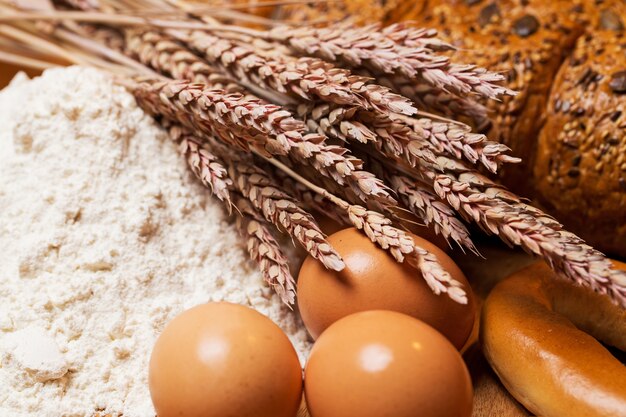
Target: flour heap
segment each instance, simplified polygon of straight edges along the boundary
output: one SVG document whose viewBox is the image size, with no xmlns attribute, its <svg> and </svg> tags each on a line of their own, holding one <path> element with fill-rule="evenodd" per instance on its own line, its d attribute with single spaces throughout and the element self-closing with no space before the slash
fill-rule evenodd
<svg viewBox="0 0 626 417">
<path fill-rule="evenodd" d="M 166 323 L 183 310 L 211 300 L 225 300 L 253 307 L 279 324 L 291 339 L 303 360 L 310 347 L 305 331 L 298 319 L 263 283 L 262 277 L 249 262 L 235 229 L 220 206 L 191 175 L 175 146 L 158 126 L 137 107 L 132 96 L 96 70 L 74 67 L 47 71 L 42 77 L 30 81 L 19 77 L 0 94 L 0 305 L 0 416 L 92 416 L 97 413 L 128 417 L 154 417 L 147 384 L 148 361 L 152 345 Z"/>
</svg>

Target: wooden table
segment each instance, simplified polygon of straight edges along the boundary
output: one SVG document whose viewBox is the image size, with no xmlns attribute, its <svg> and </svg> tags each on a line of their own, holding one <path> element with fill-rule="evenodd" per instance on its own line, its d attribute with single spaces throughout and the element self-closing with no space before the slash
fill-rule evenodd
<svg viewBox="0 0 626 417">
<path fill-rule="evenodd" d="M 472 376 L 474 391 L 474 402 L 473 417 L 524 417 L 531 416 L 504 388 L 482 354 L 478 341 L 477 342 L 465 352 L 464 357 Z M 481 254 L 486 258 L 482 259 L 471 255 L 461 256 L 457 254 L 452 255 L 466 275 L 472 286 L 480 305 L 493 287 L 500 281 L 516 271 L 533 262 L 532 258 L 518 251 L 510 251 L 492 242 L 480 247 Z"/>
</svg>

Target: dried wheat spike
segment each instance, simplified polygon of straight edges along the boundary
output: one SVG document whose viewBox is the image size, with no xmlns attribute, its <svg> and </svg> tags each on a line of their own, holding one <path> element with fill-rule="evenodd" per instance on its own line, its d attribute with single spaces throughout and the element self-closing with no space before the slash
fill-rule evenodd
<svg viewBox="0 0 626 417">
<path fill-rule="evenodd" d="M 87 11 L 92 10 L 96 10 L 100 9 L 100 4 L 98 0 L 55 0 L 53 3 L 65 4 L 67 6 L 74 9 Z"/>
<path fill-rule="evenodd" d="M 216 136 L 226 142 L 248 151 L 251 145 L 272 155 L 286 155 L 291 147 L 286 136 L 292 134 L 298 135 L 305 127 L 303 122 L 293 118 L 290 113 L 278 106 L 251 99 L 246 99 L 240 94 L 226 94 L 221 90 L 204 89 L 203 85 L 180 81 L 165 82 L 150 80 L 144 80 L 133 88 L 133 92 L 140 106 L 153 115 L 162 115 L 172 120 L 176 120 L 193 130 L 212 136 Z"/>
<path fill-rule="evenodd" d="M 460 282 L 454 280 L 448 272 L 443 269 L 435 255 L 416 245 L 410 235 L 392 225 L 392 222 L 381 214 L 356 205 L 351 205 L 347 210 L 348 216 L 353 226 L 365 233 L 370 240 L 389 252 L 399 262 L 407 261 L 421 272 L 423 278 L 435 294 L 445 293 L 456 302 L 463 304 L 467 304 L 467 296 Z"/>
<path fill-rule="evenodd" d="M 382 34 L 393 40 L 396 44 L 411 48 L 426 48 L 432 51 L 441 52 L 456 50 L 456 47 L 438 38 L 438 30 L 430 28 L 416 28 L 411 24 L 400 22 L 385 27 L 379 28 Z"/>
<path fill-rule="evenodd" d="M 125 30 L 126 45 L 125 52 L 131 57 L 161 73 L 170 76 L 175 79 L 204 84 L 206 88 L 223 90 L 228 94 L 237 93 L 246 94 L 243 88 L 233 80 L 220 73 L 206 62 L 179 43 L 166 35 L 157 31 Z"/>
<path fill-rule="evenodd" d="M 363 165 L 361 160 L 353 156 L 346 147 L 325 144 L 326 137 L 318 134 L 308 134 L 300 137 L 292 136 L 288 139 L 292 142 L 293 148 L 289 155 L 291 159 L 304 165 L 309 165 L 315 169 L 317 173 L 332 179 L 339 185 L 349 187 L 362 202 L 375 201 L 385 205 L 396 205 L 396 201 L 392 196 L 388 187 L 376 176 L 362 169 Z"/>
<path fill-rule="evenodd" d="M 362 201 L 374 200 L 384 204 L 395 204 L 396 200 L 391 195 L 388 188 L 372 174 L 361 169 L 362 162 L 350 154 L 348 148 L 325 144 L 326 137 L 316 134 L 302 134 L 304 123 L 291 117 L 290 113 L 277 106 L 266 104 L 259 100 L 247 100 L 238 95 L 224 95 L 218 90 L 202 90 L 200 85 L 183 82 L 160 83 L 138 86 L 135 94 L 140 105 L 154 114 L 161 114 L 171 119 L 175 118 L 180 122 L 195 130 L 211 136 L 215 135 L 227 143 L 234 143 L 247 150 L 250 143 L 257 148 L 263 149 L 270 155 L 287 155 L 292 159 L 306 165 L 311 165 L 321 174 L 332 179 L 341 185 L 350 187 Z"/>
<path fill-rule="evenodd" d="M 504 80 L 504 76 L 472 65 L 460 65 L 451 63 L 448 57 L 434 53 L 431 48 L 419 45 L 418 41 L 409 41 L 410 47 L 399 43 L 389 33 L 393 32 L 393 28 L 385 32 L 380 30 L 380 24 L 357 28 L 348 28 L 344 26 L 321 28 L 306 27 L 302 28 L 278 27 L 268 33 L 270 38 L 288 45 L 296 54 L 316 57 L 355 70 L 363 69 L 377 76 L 381 74 L 391 75 L 409 80 L 425 81 L 440 89 L 464 96 L 475 93 L 488 98 L 496 99 L 504 95 L 515 94 L 506 88 L 495 84 Z M 411 35 L 405 35 L 403 39 L 410 39 Z M 415 38 L 416 39 L 425 32 L 421 31 Z"/>
<path fill-rule="evenodd" d="M 200 181 L 206 187 L 217 197 L 222 201 L 231 206 L 232 202 L 230 197 L 229 188 L 232 187 L 232 182 L 228 176 L 226 169 L 220 160 L 213 154 L 203 147 L 203 140 L 199 138 L 180 125 L 164 122 L 163 124 L 168 131 L 170 138 L 179 144 L 180 151 L 184 155 L 191 170 Z"/>
<path fill-rule="evenodd" d="M 334 104 L 324 103 L 302 103 L 297 106 L 296 110 L 296 114 L 305 121 L 309 131 L 320 133 L 332 138 L 336 138 L 345 141 L 353 141 L 364 143 L 376 140 L 376 134 L 361 122 L 355 119 L 355 115 L 358 110 L 356 107 L 347 107 Z"/>
<path fill-rule="evenodd" d="M 229 173 L 244 196 L 248 198 L 256 208 L 261 210 L 267 220 L 286 230 L 314 257 L 322 262 L 327 268 L 335 270 L 342 270 L 345 266 L 341 258 L 328 243 L 312 216 L 299 207 L 295 200 L 274 185 L 262 171 L 252 165 L 245 165 L 239 162 L 229 165 Z"/>
<path fill-rule="evenodd" d="M 295 281 L 289 270 L 288 262 L 279 245 L 258 212 L 251 206 L 250 202 L 234 192 L 235 199 L 234 204 L 239 214 L 236 219 L 239 230 L 246 238 L 247 249 L 252 260 L 257 263 L 266 281 L 287 305 L 292 305 L 295 300 Z M 217 157 L 207 150 L 202 140 L 180 125 L 165 120 L 161 123 L 167 129 L 171 139 L 180 144 L 181 151 L 185 156 L 192 171 L 208 189 L 221 200 L 228 203 L 229 207 L 233 204 L 229 190 L 234 190 L 234 185 L 224 167 Z"/>
<path fill-rule="evenodd" d="M 390 184 L 397 193 L 402 203 L 421 219 L 422 219 L 427 226 L 433 227 L 436 233 L 441 235 L 449 241 L 450 239 L 454 241 L 462 248 L 466 248 L 475 253 L 479 253 L 476 248 L 465 225 L 455 216 L 455 211 L 445 203 L 440 200 L 432 191 L 432 189 L 419 182 L 399 173 L 395 173 L 388 176 Z"/>
<path fill-rule="evenodd" d="M 369 112 L 360 112 L 357 116 L 360 121 L 377 134 L 377 141 L 372 142 L 373 146 L 383 155 L 393 159 L 405 161 L 414 167 L 419 167 L 421 161 L 431 164 L 436 163 L 436 158 L 440 156 L 448 156 L 452 158 L 464 158 L 473 164 L 480 163 L 492 172 L 496 172 L 500 165 L 504 163 L 516 163 L 521 160 L 505 154 L 511 149 L 497 142 L 488 141 L 484 135 L 471 132 L 469 127 L 462 124 L 445 121 L 438 121 L 425 117 L 415 118 L 402 115 L 392 114 L 386 116 Z"/>
<path fill-rule="evenodd" d="M 83 24 L 80 25 L 80 29 L 84 34 L 85 36 L 98 42 L 104 45 L 108 48 L 121 53 L 124 50 L 125 42 L 123 34 L 119 30 L 115 28 L 97 25 Z"/>
<path fill-rule="evenodd" d="M 268 167 L 280 182 L 285 192 L 293 196 L 306 207 L 334 220 L 338 223 L 343 225 L 350 226 L 351 222 L 346 213 L 343 209 L 320 195 L 314 192 L 282 171 L 272 167 Z"/>
<path fill-rule="evenodd" d="M 357 76 L 344 69 L 334 67 L 330 64 L 313 58 L 304 58 L 296 60 L 278 56 L 271 58 L 259 55 L 254 49 L 239 43 L 202 32 L 196 31 L 186 35 L 178 33 L 178 37 L 191 47 L 204 55 L 211 64 L 219 66 L 223 71 L 243 83 L 248 88 L 261 96 L 265 90 L 287 95 L 293 100 L 320 101 L 361 108 L 366 110 L 389 111 L 408 115 L 415 114 L 416 110 L 407 98 L 392 93 L 388 88 L 369 83 L 369 78 Z"/>
<path fill-rule="evenodd" d="M 395 120 L 387 115 L 383 115 L 370 112 L 359 112 L 356 117 L 360 121 L 377 135 L 375 141 L 370 143 L 379 153 L 395 161 L 404 161 L 413 167 L 420 167 L 419 161 L 426 161 L 431 163 L 435 163 L 436 155 L 434 146 L 425 138 L 417 133 L 401 120 Z"/>
<path fill-rule="evenodd" d="M 444 90 L 439 89 L 425 82 L 417 82 L 414 80 L 403 80 L 396 77 L 387 77 L 381 76 L 376 79 L 379 83 L 412 100 L 419 109 L 437 113 L 445 117 L 456 119 L 464 117 L 472 121 L 475 126 L 482 127 L 489 121 L 489 112 L 486 106 L 478 101 L 473 96 L 462 97 L 452 94 Z"/>
<path fill-rule="evenodd" d="M 215 142 L 210 142 L 210 149 L 225 161 L 230 178 L 234 181 L 234 188 L 250 201 L 255 209 L 259 210 L 266 220 L 287 233 L 305 249 L 312 256 L 320 261 L 327 268 L 339 271 L 346 267 L 340 256 L 327 241 L 313 217 L 299 205 L 298 201 L 282 190 L 280 185 L 262 168 L 255 165 L 252 159 L 246 155 L 235 151 Z"/>
<path fill-rule="evenodd" d="M 427 226 L 432 227 L 436 234 L 441 234 L 450 244 L 450 238 L 462 248 L 466 248 L 478 255 L 478 252 L 465 225 L 458 219 L 452 207 L 435 195 L 426 179 L 418 179 L 419 173 L 415 176 L 411 176 L 411 169 L 400 161 L 389 160 L 377 155 L 371 155 L 362 152 L 358 154 L 374 174 L 383 179 L 395 190 L 399 199 L 402 204 L 401 208 L 406 209 L 412 213 Z M 389 213 L 394 218 L 398 211 Z M 407 220 L 399 217 L 400 222 Z"/>
<path fill-rule="evenodd" d="M 247 200 L 235 195 L 235 206 L 239 214 L 236 218 L 236 222 L 241 234 L 245 236 L 247 249 L 252 260 L 256 262 L 266 281 L 279 296 L 285 304 L 292 305 L 295 300 L 295 281 L 289 270 L 288 262 L 279 245 L 266 225 L 257 212 Z M 227 176 L 227 171 L 210 152 L 202 147 L 203 141 L 179 125 L 171 125 L 168 129 L 171 138 L 175 141 L 180 143 L 181 151 L 186 155 L 188 163 L 192 171 L 201 181 L 207 187 L 221 200 L 231 205 L 232 203 L 228 189 L 233 187 L 233 183 Z"/>
<path fill-rule="evenodd" d="M 294 304 L 296 292 L 295 280 L 290 272 L 288 262 L 279 244 L 276 240 L 265 221 L 259 216 L 258 212 L 249 201 L 237 194 L 234 204 L 241 216 L 236 216 L 236 223 L 240 232 L 246 239 L 246 246 L 251 259 L 256 262 L 266 281 L 286 305 L 290 306 Z"/>
<path fill-rule="evenodd" d="M 434 151 L 438 154 L 442 154 L 459 159 L 464 158 L 473 164 L 482 163 L 491 173 L 496 173 L 500 165 L 507 163 L 518 163 L 522 160 L 505 154 L 511 149 L 501 143 L 490 141 L 482 134 L 472 133 L 468 126 L 453 122 L 443 122 L 424 117 L 418 118 L 407 117 L 402 115 L 391 115 L 392 119 L 402 121 L 421 137 L 428 140 L 434 147 Z"/>
<path fill-rule="evenodd" d="M 445 200 L 468 220 L 476 222 L 486 233 L 498 235 L 504 242 L 512 246 L 519 246 L 529 253 L 542 257 L 558 274 L 565 277 L 582 286 L 588 287 L 599 293 L 607 294 L 619 305 L 626 308 L 626 272 L 614 270 L 610 261 L 602 254 L 586 244 L 583 240 L 571 233 L 563 230 L 563 226 L 551 217 L 537 209 L 521 202 L 518 197 L 499 186 L 475 171 L 469 170 L 439 174 L 432 172 L 431 176 L 434 182 L 434 189 L 438 196 Z"/>
</svg>

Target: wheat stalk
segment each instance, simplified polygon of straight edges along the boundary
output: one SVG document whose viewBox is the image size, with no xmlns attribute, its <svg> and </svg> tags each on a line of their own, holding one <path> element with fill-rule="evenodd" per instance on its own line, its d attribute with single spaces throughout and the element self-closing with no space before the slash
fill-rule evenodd
<svg viewBox="0 0 626 417">
<path fill-rule="evenodd" d="M 285 304 L 292 305 L 295 300 L 295 281 L 289 270 L 288 262 L 276 240 L 259 213 L 248 200 L 244 198 L 238 193 L 223 164 L 217 157 L 207 149 L 203 140 L 184 127 L 165 119 L 160 122 L 167 130 L 171 139 L 179 144 L 181 152 L 185 157 L 191 170 L 206 188 L 221 200 L 236 208 L 237 212 L 236 223 L 241 233 L 246 239 L 246 247 L 251 259 L 257 263 L 266 281 L 279 296 Z M 234 196 L 234 203 L 231 199 L 231 191 Z"/>
<path fill-rule="evenodd" d="M 340 256 L 327 241 L 314 218 L 300 206 L 296 200 L 281 189 L 279 184 L 262 168 L 254 164 L 250 157 L 234 151 L 214 142 L 210 142 L 209 148 L 224 161 L 230 177 L 233 181 L 235 189 L 250 201 L 255 209 L 259 210 L 267 221 L 286 232 L 306 250 L 312 256 L 320 261 L 326 268 L 341 271 L 345 266 Z"/>
<path fill-rule="evenodd" d="M 220 73 L 199 57 L 192 53 L 189 49 L 163 34 L 155 31 L 125 30 L 125 37 L 126 53 L 161 73 L 178 80 L 186 80 L 191 82 L 204 84 L 208 88 L 223 90 L 227 93 L 238 93 L 245 94 L 245 90 L 233 80 Z"/>
<path fill-rule="evenodd" d="M 460 248 L 467 248 L 473 252 L 478 253 L 476 248 L 465 225 L 455 216 L 455 212 L 448 205 L 443 202 L 433 193 L 431 189 L 420 182 L 399 173 L 389 174 L 389 181 L 392 186 L 397 192 L 400 199 L 404 205 L 425 222 L 426 225 L 432 227 L 436 233 L 441 235 L 448 240 L 452 240 L 458 244 Z"/>
<path fill-rule="evenodd" d="M 179 125 L 165 121 L 161 122 L 168 131 L 170 138 L 179 144 L 179 149 L 184 156 L 191 170 L 200 181 L 206 187 L 219 199 L 231 206 L 232 202 L 229 191 L 232 186 L 232 182 L 228 176 L 227 171 L 222 162 L 213 154 L 203 147 L 203 141 L 186 129 Z"/>
<path fill-rule="evenodd" d="M 418 29 L 415 34 L 408 34 L 409 29 L 402 26 L 402 35 L 393 35 L 394 26 L 382 32 L 379 24 L 363 27 L 296 28 L 290 27 L 279 27 L 268 32 L 268 38 L 288 45 L 294 53 L 306 56 L 314 56 L 329 62 L 335 62 L 346 68 L 357 70 L 363 69 L 377 76 L 381 74 L 394 76 L 407 80 L 425 81 L 439 89 L 452 92 L 460 96 L 466 96 L 471 93 L 476 93 L 485 97 L 495 99 L 501 96 L 514 94 L 509 89 L 495 84 L 504 80 L 504 76 L 472 65 L 459 65 L 450 62 L 449 58 L 433 53 L 433 45 L 438 44 L 443 47 L 444 43 L 425 36 L 428 32 Z M 427 39 L 431 41 L 429 46 Z"/>
<path fill-rule="evenodd" d="M 424 117 L 415 118 L 391 114 L 391 119 L 402 121 L 421 137 L 429 141 L 434 147 L 434 151 L 438 154 L 460 159 L 464 158 L 473 164 L 481 163 L 491 172 L 496 173 L 501 164 L 510 163 L 520 163 L 521 159 L 505 154 L 511 149 L 501 143 L 490 141 L 482 134 L 472 133 L 468 126 L 448 121 L 443 122 Z"/>
<path fill-rule="evenodd" d="M 626 272 L 614 270 L 610 261 L 575 235 L 564 230 L 562 225 L 554 219 L 537 209 L 521 202 L 519 198 L 475 171 L 468 170 L 459 172 L 448 171 L 443 174 L 431 173 L 434 189 L 438 196 L 445 200 L 468 220 L 474 221 L 487 233 L 497 235 L 506 243 L 512 246 L 519 246 L 529 253 L 542 257 L 556 272 L 580 285 L 588 287 L 597 292 L 607 294 L 616 302 L 626 307 Z"/>
<path fill-rule="evenodd" d="M 304 58 L 296 60 L 277 57 L 271 59 L 260 55 L 252 48 L 225 38 L 221 38 L 204 32 L 194 31 L 189 33 L 175 32 L 177 37 L 207 58 L 210 63 L 218 66 L 229 75 L 245 83 L 246 87 L 257 93 L 264 93 L 259 88 L 288 96 L 292 103 L 302 100 L 311 101 L 319 100 L 342 105 L 354 106 L 367 110 L 390 111 L 409 115 L 417 111 L 406 98 L 390 92 L 387 88 L 369 83 L 369 79 L 354 75 L 344 69 L 334 67 L 330 64 L 320 60 L 309 58 Z"/>
<path fill-rule="evenodd" d="M 294 305 L 296 289 L 295 281 L 289 270 L 288 261 L 275 238 L 256 210 L 247 199 L 237 196 L 234 203 L 237 210 L 242 215 L 236 217 L 236 223 L 241 233 L 246 240 L 246 247 L 251 259 L 256 262 L 266 281 L 279 296 L 283 302 L 289 306 Z"/>
<path fill-rule="evenodd" d="M 275 159 L 266 159 L 272 164 L 296 180 L 330 201 L 344 211 L 353 226 L 360 230 L 373 242 L 388 252 L 399 262 L 407 262 L 419 270 L 424 280 L 435 294 L 446 293 L 451 299 L 463 304 L 467 304 L 467 296 L 460 282 L 454 280 L 451 276 L 441 265 L 435 255 L 416 245 L 409 234 L 393 226 L 393 222 L 381 214 L 377 212 L 358 205 L 351 204 L 330 193 L 325 189 L 318 186 L 301 176 L 285 165 Z"/>
</svg>

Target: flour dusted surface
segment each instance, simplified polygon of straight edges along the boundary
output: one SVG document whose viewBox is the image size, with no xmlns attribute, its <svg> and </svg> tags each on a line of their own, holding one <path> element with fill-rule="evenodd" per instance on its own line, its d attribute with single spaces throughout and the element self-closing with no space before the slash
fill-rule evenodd
<svg viewBox="0 0 626 417">
<path fill-rule="evenodd" d="M 303 359 L 309 349 L 306 334 L 297 318 L 263 284 L 261 276 L 248 261 L 237 234 L 219 205 L 190 175 L 184 162 L 162 130 L 136 106 L 131 95 L 94 70 L 75 68 L 48 70 L 43 76 L 31 81 L 17 80 L 0 94 L 0 301 L 0 416 L 91 416 L 97 411 L 130 417 L 153 417 L 147 382 L 148 359 L 153 343 L 165 324 L 184 309 L 211 300 L 225 300 L 250 306 L 269 316 L 287 332 Z"/>
</svg>

